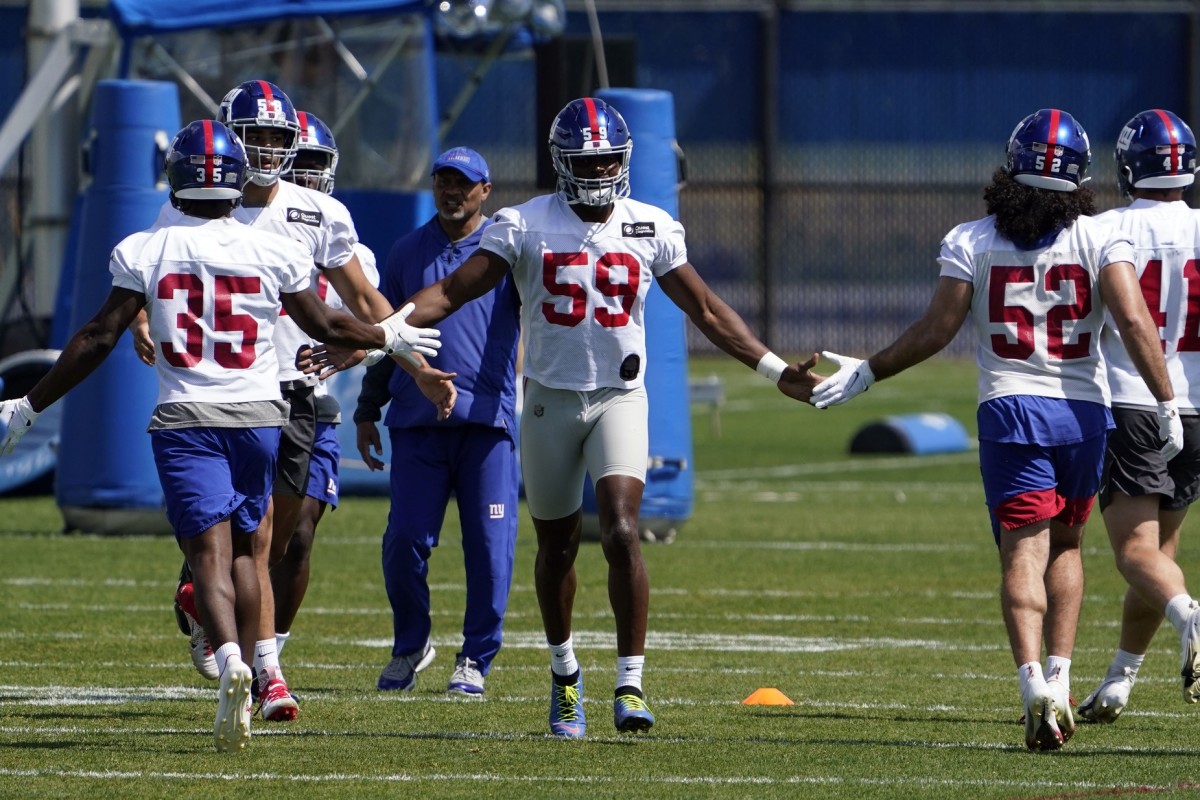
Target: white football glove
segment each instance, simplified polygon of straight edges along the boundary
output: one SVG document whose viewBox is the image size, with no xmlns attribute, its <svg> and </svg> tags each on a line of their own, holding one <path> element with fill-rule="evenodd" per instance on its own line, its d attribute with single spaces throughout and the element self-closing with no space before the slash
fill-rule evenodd
<svg viewBox="0 0 1200 800">
<path fill-rule="evenodd" d="M 0 402 L 0 421 L 6 428 L 4 436 L 0 443 L 0 456 L 9 455 L 16 446 L 19 441 L 31 427 L 40 414 L 33 409 L 26 396 L 22 398 Z"/>
<path fill-rule="evenodd" d="M 820 356 L 825 360 L 829 361 L 840 367 L 835 374 L 814 387 L 811 401 L 816 408 L 820 409 L 844 403 L 868 389 L 875 381 L 875 376 L 867 361 L 841 355 L 823 350 Z"/>
<path fill-rule="evenodd" d="M 1158 422 L 1160 435 L 1164 441 L 1161 451 L 1165 459 L 1169 461 L 1183 451 L 1184 437 L 1183 424 L 1174 401 L 1158 402 L 1156 415 Z"/>
<path fill-rule="evenodd" d="M 382 349 L 377 348 L 375 349 L 366 350 L 366 355 L 361 363 L 366 367 L 371 367 L 386 357 L 387 357 L 387 353 Z"/>
<path fill-rule="evenodd" d="M 415 328 L 405 321 L 415 308 L 414 304 L 408 303 L 397 312 L 376 324 L 383 329 L 387 338 L 383 350 L 389 355 L 398 355 L 409 352 L 417 352 L 430 357 L 436 356 L 437 350 L 441 345 L 439 340 L 440 332 L 432 328 Z"/>
</svg>

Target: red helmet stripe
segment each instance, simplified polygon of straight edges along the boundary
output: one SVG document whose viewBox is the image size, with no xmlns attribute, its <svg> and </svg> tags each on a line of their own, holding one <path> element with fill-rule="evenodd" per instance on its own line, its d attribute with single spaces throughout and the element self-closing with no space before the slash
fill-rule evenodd
<svg viewBox="0 0 1200 800">
<path fill-rule="evenodd" d="M 273 104 L 273 95 L 270 84 L 266 81 L 260 80 L 258 82 L 263 93 L 267 108 L 270 109 Z"/>
<path fill-rule="evenodd" d="M 204 139 L 205 167 L 204 166 L 205 173 L 204 182 L 206 186 L 214 185 L 214 134 L 212 121 L 206 119 L 202 121 Z"/>
<path fill-rule="evenodd" d="M 592 98 L 588 97 L 583 99 L 588 116 L 588 125 L 590 133 L 590 140 L 595 141 L 600 141 L 600 126 L 598 120 L 595 102 Z"/>
<path fill-rule="evenodd" d="M 1164 126 L 1170 138 L 1170 153 L 1171 175 L 1178 174 L 1179 170 L 1176 166 L 1181 166 L 1181 154 L 1179 148 L 1179 143 L 1172 123 L 1170 119 L 1164 111 L 1160 109 L 1154 109 L 1154 113 L 1158 115 Z"/>
<path fill-rule="evenodd" d="M 307 138 L 308 126 L 307 113 L 302 111 L 297 111 L 300 131 L 300 140 L 306 140 Z"/>
<path fill-rule="evenodd" d="M 1054 161 L 1053 152 L 1057 144 L 1058 133 L 1060 122 L 1060 111 L 1057 109 L 1051 109 L 1047 147 L 1047 156 L 1044 162 L 1043 171 L 1043 175 L 1050 175 Z"/>
</svg>

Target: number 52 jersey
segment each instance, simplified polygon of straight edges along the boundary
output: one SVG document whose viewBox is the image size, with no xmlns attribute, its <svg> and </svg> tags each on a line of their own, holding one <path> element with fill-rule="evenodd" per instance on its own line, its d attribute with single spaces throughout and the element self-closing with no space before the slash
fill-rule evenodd
<svg viewBox="0 0 1200 800">
<path fill-rule="evenodd" d="M 631 389 L 643 386 L 646 360 L 644 308 L 651 281 L 687 262 L 683 226 L 660 208 L 627 198 L 616 200 L 610 218 L 603 223 L 584 223 L 558 195 L 544 195 L 512 208 L 501 208 L 483 234 L 479 246 L 509 262 L 521 300 L 525 348 L 524 375 L 547 387 L 587 392 L 602 387 Z"/>
<path fill-rule="evenodd" d="M 955 227 L 942 241 L 939 259 L 941 275 L 973 283 L 971 314 L 978 338 L 979 403 L 1010 395 L 1030 395 L 1109 404 L 1108 381 L 1099 339 L 1106 317 L 1099 289 L 1099 272 L 1112 263 L 1134 261 L 1131 239 L 1091 217 L 1081 217 L 1060 232 L 1053 242 L 1039 250 L 1022 250 L 996 230 L 994 215 Z"/>
</svg>

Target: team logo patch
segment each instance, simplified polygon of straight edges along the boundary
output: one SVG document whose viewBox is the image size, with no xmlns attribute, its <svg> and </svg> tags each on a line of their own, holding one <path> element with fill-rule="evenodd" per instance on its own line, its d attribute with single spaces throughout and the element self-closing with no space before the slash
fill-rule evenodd
<svg viewBox="0 0 1200 800">
<path fill-rule="evenodd" d="M 628 238 L 650 238 L 655 236 L 655 223 L 651 222 L 633 222 L 622 224 L 622 236 Z"/>
<path fill-rule="evenodd" d="M 295 208 L 288 208 L 286 212 L 286 217 L 289 222 L 300 223 L 316 227 L 321 227 L 323 220 L 323 216 L 321 212 Z"/>
</svg>

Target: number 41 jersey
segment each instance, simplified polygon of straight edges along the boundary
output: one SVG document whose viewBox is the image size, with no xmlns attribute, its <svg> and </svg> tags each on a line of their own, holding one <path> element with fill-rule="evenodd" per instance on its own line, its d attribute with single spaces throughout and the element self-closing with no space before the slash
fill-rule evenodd
<svg viewBox="0 0 1200 800">
<path fill-rule="evenodd" d="M 971 314 L 978 337 L 979 403 L 1010 395 L 1028 395 L 1089 401 L 1109 405 L 1109 392 L 1105 365 L 1100 353 L 1100 334 L 1106 317 L 1098 286 L 1100 270 L 1115 262 L 1133 262 L 1132 241 L 1106 224 L 1081 216 L 1045 247 L 1025 252 L 996 230 L 994 215 L 955 227 L 942 241 L 939 262 L 942 276 L 969 281 L 973 284 Z"/>
<path fill-rule="evenodd" d="M 1151 315 L 1159 329 L 1169 376 L 1181 411 L 1197 408 L 1200 403 L 1200 211 L 1193 210 L 1183 201 L 1160 201 L 1137 199 L 1128 206 L 1108 211 L 1096 218 L 1110 223 L 1133 238 L 1135 250 L 1134 265 Z M 1108 365 L 1112 402 L 1117 406 L 1156 408 L 1156 401 L 1134 366 L 1115 327 L 1109 323 L 1102 335 L 1102 348 Z"/>
<path fill-rule="evenodd" d="M 544 195 L 512 208 L 501 209 L 481 236 L 480 247 L 502 257 L 511 267 L 521 299 L 525 349 L 524 374 L 547 387 L 587 392 L 602 387 L 632 389 L 643 385 L 646 362 L 644 304 L 652 280 L 687 262 L 683 226 L 660 208 L 626 198 L 616 200 L 610 218 L 604 223 L 583 222 L 558 195 Z"/>
</svg>

